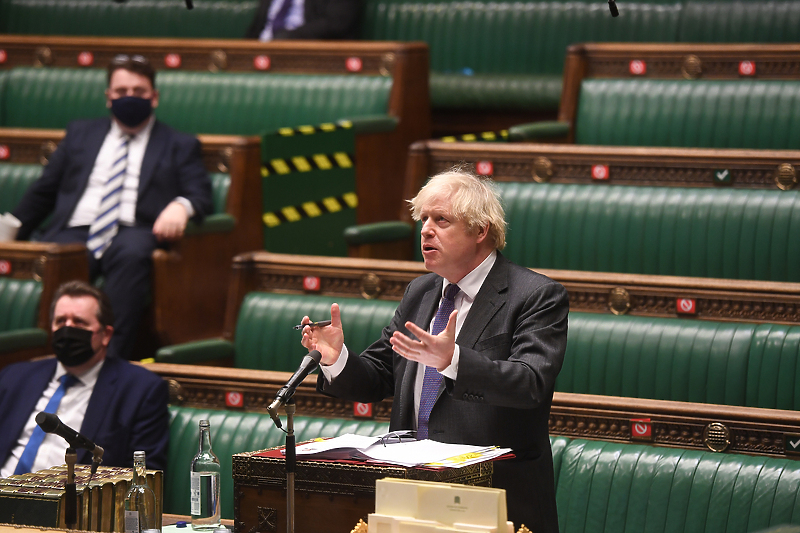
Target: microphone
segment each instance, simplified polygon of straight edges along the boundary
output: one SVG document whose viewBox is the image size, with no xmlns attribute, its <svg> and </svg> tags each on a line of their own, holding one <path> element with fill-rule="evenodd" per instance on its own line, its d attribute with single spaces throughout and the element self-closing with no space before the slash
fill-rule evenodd
<svg viewBox="0 0 800 533">
<path fill-rule="evenodd" d="M 313 371 L 318 366 L 322 356 L 318 350 L 313 350 L 303 358 L 299 368 L 290 378 L 284 386 L 278 391 L 274 400 L 268 408 L 268 412 L 278 428 L 282 427 L 280 420 L 277 414 L 277 409 L 291 399 L 295 392 L 297 387 L 309 373 Z"/>
<path fill-rule="evenodd" d="M 72 448 L 81 448 L 93 452 L 93 458 L 91 470 L 92 475 L 96 472 L 97 468 L 102 461 L 102 457 L 104 452 L 103 448 L 97 445 L 83 435 L 62 423 L 58 416 L 52 413 L 40 412 L 36 415 L 35 420 L 39 427 L 46 433 L 54 433 L 65 439 Z"/>
<path fill-rule="evenodd" d="M 185 3 L 188 10 L 194 9 L 193 8 L 193 0 L 185 0 Z"/>
<path fill-rule="evenodd" d="M 617 17 L 619 16 L 619 12 L 615 2 L 615 0 L 608 0 L 609 7 L 612 17 Z"/>
</svg>

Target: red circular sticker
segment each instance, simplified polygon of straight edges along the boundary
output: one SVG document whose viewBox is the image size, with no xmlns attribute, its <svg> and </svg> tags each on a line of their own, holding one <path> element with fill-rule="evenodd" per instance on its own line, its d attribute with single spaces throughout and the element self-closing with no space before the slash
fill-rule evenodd
<svg viewBox="0 0 800 533">
<path fill-rule="evenodd" d="M 4 160 L 9 159 L 10 155 L 10 150 L 8 146 L 6 145 L 0 145 L 0 160 Z"/>
<path fill-rule="evenodd" d="M 645 61 L 639 60 L 632 60 L 629 64 L 629 70 L 630 74 L 638 76 L 645 74 L 647 69 Z"/>
<path fill-rule="evenodd" d="M 315 276 L 305 276 L 303 280 L 303 286 L 305 290 L 310 291 L 319 291 L 321 284 L 320 278 Z"/>
<path fill-rule="evenodd" d="M 238 392 L 226 392 L 226 405 L 230 407 L 243 407 L 243 399 L 244 399 L 242 394 Z"/>
<path fill-rule="evenodd" d="M 609 177 L 609 169 L 608 165 L 593 165 L 591 170 L 592 174 L 592 178 L 596 180 L 607 180 Z"/>
<path fill-rule="evenodd" d="M 180 54 L 170 53 L 165 56 L 164 61 L 165 65 L 169 68 L 179 68 L 181 65 L 181 58 Z"/>
<path fill-rule="evenodd" d="M 366 403 L 354 402 L 353 406 L 354 410 L 354 415 L 361 417 L 372 417 L 372 406 L 370 403 Z"/>
<path fill-rule="evenodd" d="M 755 75 L 756 71 L 756 64 L 751 61 L 741 61 L 739 64 L 739 74 L 743 76 L 751 76 Z"/>
<path fill-rule="evenodd" d="M 346 67 L 348 71 L 353 72 L 361 72 L 363 65 L 361 58 L 357 57 L 349 57 L 346 61 Z"/>
<path fill-rule="evenodd" d="M 253 60 L 254 68 L 258 70 L 268 70 L 271 65 L 271 61 L 268 55 L 257 55 Z"/>
<path fill-rule="evenodd" d="M 78 54 L 77 61 L 79 65 L 84 67 L 92 65 L 94 61 L 94 57 L 92 52 L 87 51 L 83 51 Z"/>
<path fill-rule="evenodd" d="M 633 430 L 636 435 L 643 436 L 647 435 L 648 431 L 648 424 L 641 422 L 636 422 L 633 426 Z"/>
<path fill-rule="evenodd" d="M 10 274 L 12 269 L 11 267 L 11 263 L 7 260 L 0 260 L 0 275 L 8 275 Z"/>
<path fill-rule="evenodd" d="M 687 314 L 694 314 L 696 311 L 696 303 L 694 299 L 682 298 L 677 300 L 677 312 Z"/>
<path fill-rule="evenodd" d="M 5 63 L 7 60 L 7 53 L 4 49 L 0 49 L 0 64 Z"/>
<path fill-rule="evenodd" d="M 490 161 L 479 161 L 476 165 L 476 170 L 479 175 L 488 176 L 493 175 L 493 163 Z"/>
</svg>

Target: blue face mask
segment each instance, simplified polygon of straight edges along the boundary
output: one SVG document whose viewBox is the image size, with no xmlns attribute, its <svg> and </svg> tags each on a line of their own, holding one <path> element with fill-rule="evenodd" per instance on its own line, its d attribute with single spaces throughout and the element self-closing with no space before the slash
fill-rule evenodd
<svg viewBox="0 0 800 533">
<path fill-rule="evenodd" d="M 127 96 L 111 100 L 111 110 L 113 115 L 124 125 L 132 128 L 138 126 L 148 119 L 152 113 L 152 100 L 134 96 Z"/>
</svg>

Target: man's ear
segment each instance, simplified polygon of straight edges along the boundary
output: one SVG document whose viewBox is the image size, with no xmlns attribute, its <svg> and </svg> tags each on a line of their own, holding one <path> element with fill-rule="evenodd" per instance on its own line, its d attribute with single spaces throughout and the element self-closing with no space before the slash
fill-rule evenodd
<svg viewBox="0 0 800 533">
<path fill-rule="evenodd" d="M 102 345 L 107 348 L 113 335 L 114 329 L 111 325 L 105 326 L 102 330 L 103 334 Z"/>
<path fill-rule="evenodd" d="M 104 92 L 106 99 L 106 106 L 109 110 L 111 107 L 111 102 L 110 93 L 108 88 L 106 88 Z"/>
<path fill-rule="evenodd" d="M 477 236 L 477 242 L 480 243 L 484 241 L 488 236 L 490 225 L 490 223 L 486 223 L 484 226 L 480 226 L 478 227 Z"/>
</svg>

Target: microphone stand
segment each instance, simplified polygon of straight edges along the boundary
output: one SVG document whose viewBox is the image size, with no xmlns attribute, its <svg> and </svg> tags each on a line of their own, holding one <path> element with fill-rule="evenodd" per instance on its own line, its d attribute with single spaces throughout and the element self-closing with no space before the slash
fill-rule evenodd
<svg viewBox="0 0 800 533">
<path fill-rule="evenodd" d="M 67 476 L 65 482 L 65 487 L 66 491 L 65 498 L 65 523 L 68 529 L 77 529 L 77 525 L 78 507 L 74 468 L 77 461 L 77 453 L 71 446 L 66 449 L 65 456 L 65 462 L 67 466 Z"/>
<path fill-rule="evenodd" d="M 293 418 L 296 411 L 296 406 L 292 397 L 285 404 L 287 416 L 287 428 L 285 450 L 285 461 L 287 477 L 287 533 L 294 533 L 295 525 L 295 482 L 296 460 L 296 446 L 295 437 L 293 429 Z"/>
</svg>

